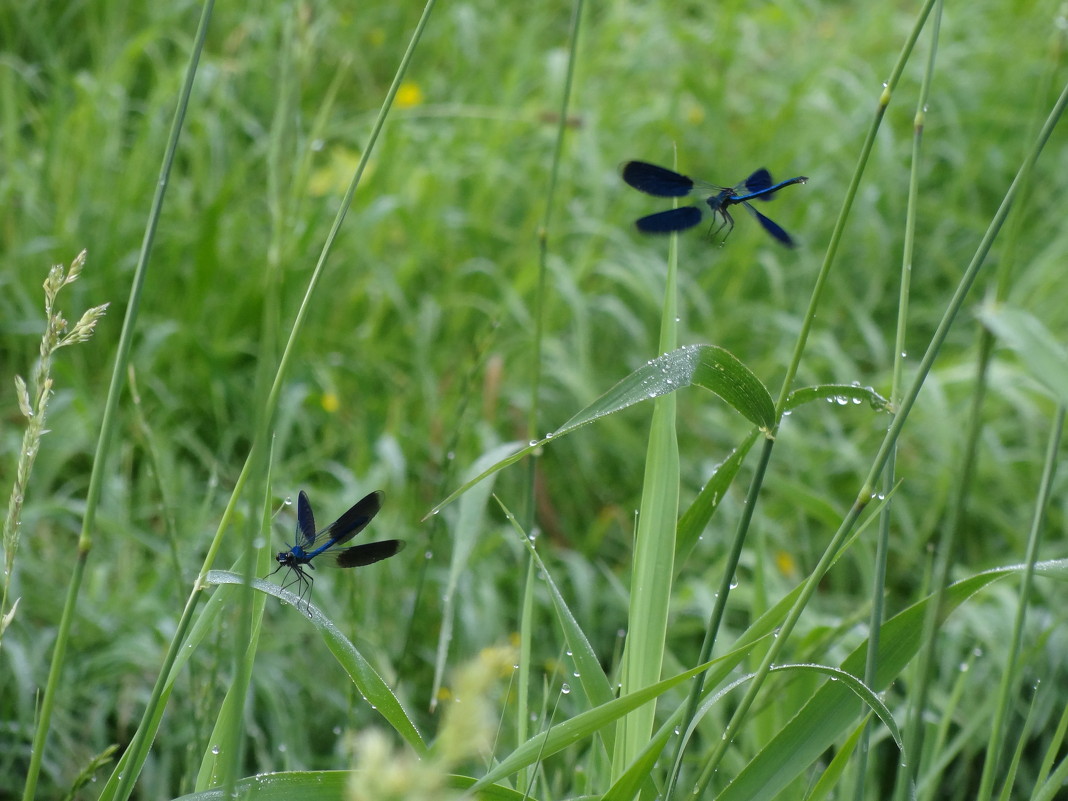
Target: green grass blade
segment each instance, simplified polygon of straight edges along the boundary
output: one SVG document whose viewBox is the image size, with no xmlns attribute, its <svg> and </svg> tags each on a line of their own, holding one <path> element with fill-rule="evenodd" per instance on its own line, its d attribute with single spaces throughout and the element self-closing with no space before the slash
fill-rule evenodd
<svg viewBox="0 0 1068 801">
<path fill-rule="evenodd" d="M 1045 386 L 1060 404 L 1068 404 L 1068 351 L 1040 320 L 1028 311 L 999 304 L 983 306 L 978 312 L 978 317 L 986 327 L 1017 354 L 1023 364 L 1034 377 Z"/>
<path fill-rule="evenodd" d="M 278 585 L 263 579 L 257 579 L 252 582 L 252 588 L 273 596 L 303 613 L 300 617 L 315 626 L 326 645 L 353 682 L 364 699 L 420 754 L 426 753 L 426 746 L 413 721 L 389 686 L 335 624 L 314 605 Z M 225 585 L 240 585 L 244 581 L 240 575 L 227 571 L 210 571 L 206 579 L 208 584 Z"/>
<path fill-rule="evenodd" d="M 484 528 L 483 515 L 494 485 L 492 481 L 479 486 L 476 491 L 466 494 L 461 500 L 455 526 L 451 527 L 454 532 L 448 577 L 443 592 L 441 629 L 439 634 L 430 704 L 431 711 L 436 708 L 436 700 L 444 679 L 449 646 L 453 638 L 456 595 L 461 576 L 467 568 L 471 554 Z M 503 452 L 511 451 L 511 446 L 506 444 L 484 454 L 471 468 L 471 472 L 482 473 L 485 465 L 499 462 Z"/>
<path fill-rule="evenodd" d="M 1065 740 L 1065 736 L 1068 731 L 1068 704 L 1062 710 L 1061 716 L 1050 740 L 1036 779 L 1036 786 L 1043 786 L 1047 779 L 1058 754 Z"/>
<path fill-rule="evenodd" d="M 1047 780 L 1032 797 L 1031 801 L 1054 801 L 1062 795 L 1065 783 L 1068 782 L 1068 757 L 1063 757 L 1060 762 Z"/>
<path fill-rule="evenodd" d="M 671 351 L 651 360 L 622 380 L 593 403 L 583 409 L 554 432 L 553 436 L 560 436 L 605 416 L 647 400 L 665 396 L 687 386 L 699 386 L 716 394 L 747 419 L 761 427 L 770 428 L 774 421 L 774 406 L 770 394 L 754 373 L 729 351 L 715 345 L 689 345 Z"/>
<path fill-rule="evenodd" d="M 1025 750 L 1030 743 L 1035 723 L 1035 719 L 1039 706 L 1039 699 L 1045 700 L 1041 692 L 1036 691 L 1032 696 L 1027 715 L 1022 725 L 1015 749 L 1009 764 L 1000 778 L 1002 786 L 998 801 L 1011 801 L 1012 792 L 1022 759 Z"/>
<path fill-rule="evenodd" d="M 847 766 L 857 749 L 859 743 L 866 731 L 871 715 L 865 715 L 859 724 L 841 746 L 837 748 L 833 757 L 814 784 L 811 790 L 805 797 L 804 801 L 821 801 L 832 797 L 832 793 L 844 774 Z"/>
<path fill-rule="evenodd" d="M 741 466 L 760 433 L 758 429 L 753 429 L 742 442 L 716 469 L 679 520 L 676 537 L 676 563 L 677 569 L 686 560 L 733 482 Z"/>
<path fill-rule="evenodd" d="M 635 540 L 627 637 L 624 651 L 622 684 L 624 693 L 632 693 L 658 680 L 662 665 L 672 578 L 674 573 L 675 531 L 677 524 L 679 485 L 679 458 L 675 427 L 675 400 L 669 397 L 657 401 L 652 420 L 641 504 Z M 655 707 L 651 705 L 640 709 L 623 721 L 617 734 L 614 766 L 629 765 L 645 745 L 652 730 Z"/>
<path fill-rule="evenodd" d="M 235 670 L 233 680 L 228 687 L 205 750 L 201 757 L 201 766 L 194 786 L 198 791 L 218 786 L 232 787 L 241 763 L 245 705 L 252 679 L 266 597 L 260 593 L 253 593 L 252 605 L 248 611 L 251 623 L 244 653 L 239 656 L 241 663 Z M 265 548 L 251 549 L 239 561 L 254 558 L 254 570 L 257 575 L 265 575 L 269 570 L 270 550 Z M 271 499 L 269 493 L 264 496 L 261 514 L 261 530 L 270 531 Z M 241 601 L 243 593 L 251 593 L 251 587 L 243 584 L 235 591 Z M 270 485 L 269 476 L 266 485 Z"/>
<path fill-rule="evenodd" d="M 601 798 L 601 801 L 632 801 L 643 787 L 649 785 L 655 768 L 662 752 L 672 736 L 676 736 L 675 725 L 662 725 L 634 760 Z"/>
<path fill-rule="evenodd" d="M 753 801 L 772 798 L 818 759 L 856 719 L 856 706 L 854 694 L 835 683 L 822 686 L 805 706 L 741 772 L 718 797 L 719 801 Z M 924 616 L 934 596 L 930 596 L 888 620 L 880 631 L 877 681 L 871 689 L 878 692 L 895 680 L 921 646 Z M 984 572 L 952 585 L 945 595 L 942 619 L 977 592 L 993 582 L 1022 571 L 1023 566 L 1016 565 Z M 842 664 L 842 669 L 854 675 L 860 675 L 864 668 L 868 646 L 864 642 Z M 1050 575 L 1068 579 L 1068 560 L 1044 563 L 1042 570 Z"/>
<path fill-rule="evenodd" d="M 871 387 L 864 387 L 853 384 L 848 385 L 838 384 L 822 384 L 797 389 L 792 391 L 786 399 L 785 410 L 792 410 L 807 403 L 819 400 L 837 403 L 842 405 L 867 403 L 874 411 L 892 411 L 892 402 L 878 393 Z"/>
<path fill-rule="evenodd" d="M 1046 527 L 1045 523 L 1061 445 L 1066 411 L 1062 404 L 1055 414 L 1047 444 L 1043 474 L 1036 498 L 1026 551 L 1027 566 L 1021 578 L 1017 608 L 1010 642 L 1005 653 L 1005 663 L 997 693 L 997 702 L 991 724 L 983 772 L 977 797 L 982 801 L 992 797 L 996 771 L 1005 739 L 1006 722 L 1015 697 L 1027 612 L 1032 594 L 1034 567 L 1038 559 L 1038 552 Z"/>
<path fill-rule="evenodd" d="M 519 524 L 515 517 L 497 497 L 499 504 L 526 548 L 533 562 L 550 593 L 559 624 L 575 663 L 580 683 L 590 703 L 596 706 L 606 704 L 614 698 L 614 692 L 597 656 L 584 632 L 568 606 L 549 569 L 540 558 L 534 543 Z M 607 747 L 610 751 L 614 741 L 610 729 L 602 731 Z"/>
<path fill-rule="evenodd" d="M 655 399 L 646 454 L 638 523 L 635 531 L 626 637 L 622 660 L 621 693 L 631 694 L 660 680 L 663 662 L 674 569 L 680 486 L 680 463 L 676 424 L 676 397 L 669 393 Z M 630 765 L 647 745 L 654 727 L 655 703 L 640 707 L 619 721 L 611 765 L 613 778 L 619 778 L 625 766 Z M 677 349 L 677 236 L 670 241 L 661 323 L 660 352 L 669 356 L 687 350 Z M 694 363 L 684 357 L 679 363 Z"/>
<path fill-rule="evenodd" d="M 521 460 L 554 439 L 570 433 L 599 419 L 645 401 L 666 396 L 684 387 L 697 386 L 711 391 L 756 425 L 767 428 L 774 419 L 774 407 L 770 394 L 752 371 L 727 350 L 714 345 L 693 345 L 682 347 L 651 360 L 633 372 L 542 440 L 534 442 L 494 465 L 460 487 L 435 506 L 423 519 L 435 514 L 478 483 L 494 473 Z"/>
<path fill-rule="evenodd" d="M 573 744 L 587 739 L 603 727 L 614 722 L 709 668 L 712 663 L 707 663 L 646 687 L 636 692 L 613 700 L 608 703 L 583 712 L 530 739 L 502 760 L 475 784 L 476 790 L 488 786 L 541 759 L 547 758 Z"/>
</svg>

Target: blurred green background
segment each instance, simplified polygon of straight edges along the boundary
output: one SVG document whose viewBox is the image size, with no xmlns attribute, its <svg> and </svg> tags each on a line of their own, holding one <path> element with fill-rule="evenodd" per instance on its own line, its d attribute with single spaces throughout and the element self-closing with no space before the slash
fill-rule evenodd
<svg viewBox="0 0 1068 801">
<path fill-rule="evenodd" d="M 330 261 L 284 393 L 274 441 L 273 488 L 278 501 L 307 489 L 322 524 L 375 488 L 388 497 L 369 534 L 409 541 L 401 557 L 350 576 L 321 576 L 314 599 L 342 620 L 432 733 L 436 720 L 426 710 L 454 517 L 420 520 L 488 449 L 527 434 L 538 244 L 567 56 L 570 5 L 443 1 L 434 12 Z M 131 737 L 185 597 L 252 441 L 256 361 L 278 351 L 262 332 L 289 324 L 420 10 L 419 4 L 299 2 L 217 6 L 153 252 L 133 353 L 141 422 L 127 392 L 45 767 L 44 792 L 66 787 L 91 755 Z M 862 141 L 918 3 L 588 2 L 551 226 L 540 432 L 550 431 L 655 354 L 668 242 L 638 236 L 631 222 L 666 205 L 625 187 L 617 172 L 626 159 L 650 160 L 726 186 L 764 165 L 778 178 L 809 175 L 768 211 L 800 244 L 782 250 L 743 213 L 725 247 L 694 232 L 680 239 L 680 342 L 710 342 L 731 349 L 776 393 Z M 91 305 L 112 303 L 92 342 L 60 352 L 48 427 L 29 490 L 12 596 L 23 598 L 0 655 L 0 787 L 21 787 L 34 714 L 71 565 L 116 342 L 199 6 L 101 1 L 69 4 L 5 4 L 0 10 L 0 415 L 0 487 L 11 483 L 22 431 L 11 375 L 31 373 L 43 324 L 40 286 L 50 265 L 90 251 L 85 276 L 60 298 L 69 320 Z M 1061 3 L 980 1 L 947 8 L 926 124 L 908 353 L 917 359 L 1063 79 Z M 550 445 L 538 463 L 537 510 L 543 550 L 609 671 L 617 659 L 635 511 L 641 485 L 649 409 L 638 407 Z M 915 100 L 928 44 L 923 37 L 883 123 L 799 377 L 799 384 L 855 381 L 889 393 Z M 787 417 L 753 528 L 774 572 L 760 576 L 776 598 L 813 566 L 857 491 L 890 418 L 863 407 L 818 404 Z M 272 602 L 261 645 L 249 722 L 250 770 L 338 766 L 339 731 L 375 721 L 325 658 L 309 628 Z M 916 598 L 955 475 L 974 366 L 977 326 L 970 314 L 953 333 L 900 443 L 889 605 L 893 611 Z M 1052 404 L 1010 354 L 999 354 L 993 369 L 975 487 L 958 558 L 962 574 L 1021 560 Z M 1068 151 L 1061 131 L 1051 140 L 1012 234 L 990 261 L 1011 268 L 1008 297 L 1063 337 Z M 453 663 L 509 638 L 516 629 L 524 554 L 497 513 L 490 514 L 461 588 Z M 230 668 L 225 628 L 180 683 L 141 786 L 146 799 L 187 790 Z M 694 659 L 748 473 L 746 469 L 680 576 L 672 633 L 680 662 Z M 688 391 L 678 399 L 684 508 L 749 427 L 709 394 Z M 862 622 L 874 548 L 862 540 L 827 578 L 795 657 L 825 632 Z M 992 591 L 952 620 L 945 670 L 1003 642 L 1012 609 Z M 1048 556 L 1064 556 L 1065 494 L 1054 494 Z M 500 475 L 496 491 L 516 510 L 526 473 L 516 468 Z M 1034 662 L 1062 666 L 1065 635 L 1053 632 Z M 551 674 L 562 643 L 548 636 L 535 657 Z M 749 582 L 741 581 L 732 629 L 749 619 Z M 285 509 L 272 532 L 276 551 L 291 536 L 292 512 Z M 976 688 L 998 667 L 976 658 Z"/>
</svg>

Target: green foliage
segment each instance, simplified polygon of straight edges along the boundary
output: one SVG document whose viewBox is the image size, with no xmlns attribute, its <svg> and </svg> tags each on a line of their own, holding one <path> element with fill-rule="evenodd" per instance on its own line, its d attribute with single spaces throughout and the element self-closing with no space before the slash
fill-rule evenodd
<svg viewBox="0 0 1068 801">
<path fill-rule="evenodd" d="M 752 514 L 704 691 L 707 704 L 688 741 L 679 787 L 692 787 L 747 686 L 716 694 L 757 667 L 859 490 L 898 403 L 891 386 L 914 106 L 924 59 L 909 60 L 876 139 L 789 399 L 773 412 L 821 259 L 885 80 L 917 11 L 901 4 L 620 2 L 585 7 L 569 119 L 557 120 L 567 58 L 570 5 L 438 1 L 329 258 L 279 395 L 270 470 L 274 526 L 262 531 L 263 498 L 248 490 L 224 513 L 257 432 L 260 374 L 272 375 L 319 253 L 420 13 L 411 3 L 218 5 L 215 9 L 155 243 L 130 360 L 137 381 L 120 401 L 120 416 L 46 745 L 38 796 L 59 798 L 134 736 L 219 520 L 231 522 L 216 564 L 243 572 L 243 533 L 254 531 L 268 557 L 291 535 L 289 499 L 306 487 L 323 508 L 344 508 L 365 491 L 384 489 L 388 503 L 363 537 L 400 537 L 411 545 L 399 558 L 347 573 L 316 573 L 316 620 L 269 597 L 252 618 L 241 616 L 240 589 L 212 585 L 169 676 L 135 797 L 166 798 L 194 792 L 223 720 L 240 740 L 239 776 L 286 771 L 276 780 L 244 779 L 267 797 L 340 797 L 369 770 L 349 732 L 389 731 L 382 761 L 415 767 L 424 740 L 434 754 L 445 746 L 445 710 L 470 709 L 456 691 L 460 667 L 517 636 L 532 535 L 539 556 L 529 628 L 529 686 L 497 673 L 471 691 L 498 714 L 485 746 L 433 764 L 433 781 L 458 792 L 491 775 L 512 787 L 480 785 L 487 798 L 522 798 L 515 771 L 529 768 L 533 798 L 649 797 L 663 788 L 693 673 L 739 517 Z M 89 342 L 56 354 L 47 428 L 23 499 L 20 547 L 3 589 L 17 606 L 0 648 L 0 788 L 21 788 L 76 547 L 120 324 L 199 10 L 191 4 L 9 4 L 0 10 L 0 254 L 0 486 L 14 485 L 24 429 L 12 375 L 33 375 L 42 328 L 40 284 L 46 268 L 88 248 L 90 269 L 64 292 L 66 309 L 112 303 Z M 980 321 L 1012 348 L 991 350 L 972 477 L 950 573 L 971 589 L 939 623 L 918 779 L 920 798 L 974 797 L 1019 602 L 1012 578 L 996 583 L 980 571 L 1024 562 L 1055 404 L 1064 402 L 1067 153 L 1060 136 L 1044 153 L 990 259 L 1000 271 L 997 290 L 984 273 L 954 325 L 898 440 L 886 585 L 887 619 L 880 648 L 895 654 L 875 689 L 900 726 L 907 717 L 934 543 L 953 503 L 975 386 Z M 1065 77 L 1058 3 L 977 1 L 946 10 L 924 130 L 904 374 L 910 376 Z M 836 750 L 853 748 L 867 705 L 815 669 L 772 671 L 710 785 L 740 798 L 758 775 L 783 798 L 850 797 Z M 780 249 L 743 215 L 723 248 L 694 233 L 678 239 L 678 348 L 660 348 L 667 245 L 632 230 L 648 203 L 618 180 L 618 165 L 631 157 L 672 164 L 690 174 L 728 185 L 760 166 L 811 180 L 775 204 L 774 218 L 800 240 L 797 251 Z M 677 407 L 659 436 L 678 440 L 679 515 L 660 684 L 614 700 L 631 625 L 637 507 L 646 491 L 652 404 L 637 403 L 650 377 Z M 1060 568 L 1047 567 L 1033 583 L 999 756 L 1023 798 L 1058 776 L 1066 648 Z M 784 642 L 782 661 L 862 670 L 876 551 L 871 526 L 849 541 Z M 538 530 L 518 533 L 496 505 L 426 514 L 466 481 L 471 464 L 527 443 L 535 352 L 541 367 L 533 506 Z M 542 345 L 534 351 L 539 232 L 558 123 L 567 125 L 547 249 Z M 616 720 L 655 695 L 654 747 L 614 765 Z M 884 728 L 873 728 L 866 798 L 890 798 L 900 757 Z M 1053 478 L 1041 558 L 1066 557 L 1063 476 Z M 507 508 L 523 508 L 528 474 L 516 466 L 497 473 L 493 490 Z M 744 493 L 758 469 L 747 453 L 774 428 L 774 447 L 755 506 Z M 251 687 L 222 701 L 247 656 Z M 516 722 L 517 692 L 525 692 L 531 720 Z"/>
</svg>

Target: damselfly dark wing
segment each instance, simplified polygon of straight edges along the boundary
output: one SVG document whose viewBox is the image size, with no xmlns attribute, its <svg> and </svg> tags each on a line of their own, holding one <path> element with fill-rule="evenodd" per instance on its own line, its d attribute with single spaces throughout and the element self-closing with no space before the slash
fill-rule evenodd
<svg viewBox="0 0 1068 801">
<path fill-rule="evenodd" d="M 685 206 L 642 217 L 635 222 L 636 227 L 644 233 L 661 234 L 683 231 L 695 226 L 701 221 L 703 214 L 700 208 L 693 206 Z"/>
<path fill-rule="evenodd" d="M 376 491 L 367 495 L 347 510 L 342 516 L 315 535 L 316 550 L 320 552 L 328 547 L 342 544 L 350 540 L 364 529 L 381 509 L 384 495 L 381 491 Z"/>
<path fill-rule="evenodd" d="M 671 170 L 641 161 L 630 161 L 625 164 L 622 171 L 622 177 L 630 186 L 650 195 L 661 197 L 684 197 L 694 190 L 695 183 L 692 179 Z"/>
<path fill-rule="evenodd" d="M 305 549 L 311 549 L 315 541 L 316 533 L 314 515 L 308 497 L 302 489 L 298 494 L 296 542 Z"/>
<path fill-rule="evenodd" d="M 405 547 L 406 543 L 399 540 L 386 540 L 354 546 L 343 550 L 331 557 L 339 568 L 348 568 L 369 565 L 393 556 Z"/>
</svg>

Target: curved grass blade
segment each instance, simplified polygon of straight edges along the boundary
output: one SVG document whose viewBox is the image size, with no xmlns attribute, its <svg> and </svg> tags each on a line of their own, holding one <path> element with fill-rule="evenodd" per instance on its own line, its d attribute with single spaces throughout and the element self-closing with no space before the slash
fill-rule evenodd
<svg viewBox="0 0 1068 801">
<path fill-rule="evenodd" d="M 750 762 L 717 798 L 721 801 L 755 801 L 774 797 L 806 770 L 856 721 L 857 712 L 854 694 L 836 682 L 819 689 L 808 702 Z M 931 598 L 927 597 L 892 618 L 881 627 L 877 678 L 872 690 L 879 692 L 897 677 L 918 651 L 923 634 L 924 615 Z M 1025 569 L 1025 565 L 1014 565 L 983 572 L 951 585 L 944 594 L 942 620 L 977 592 L 995 581 Z M 842 669 L 859 676 L 864 670 L 867 647 L 866 640 L 841 664 Z M 1036 572 L 1058 578 L 1068 578 L 1068 560 L 1054 560 L 1036 564 Z"/>
<path fill-rule="evenodd" d="M 456 618 L 456 597 L 462 577 L 468 570 L 471 555 L 484 529 L 484 512 L 493 488 L 493 482 L 488 482 L 476 491 L 464 497 L 459 506 L 459 513 L 451 528 L 456 532 L 452 538 L 452 550 L 449 563 L 449 570 L 444 589 L 441 594 L 441 621 L 436 652 L 431 697 L 431 711 L 435 710 L 439 691 L 444 681 L 446 666 Z M 511 446 L 503 445 L 482 455 L 471 468 L 471 472 L 483 472 L 483 466 L 499 462 L 503 453 L 507 453 Z"/>
<path fill-rule="evenodd" d="M 759 433 L 759 429 L 753 429 L 742 442 L 724 461 L 717 465 L 713 474 L 704 485 L 697 496 L 678 521 L 676 539 L 676 571 L 680 568 L 694 547 L 737 474 L 745 458 L 755 442 Z"/>
<path fill-rule="evenodd" d="M 688 386 L 699 386 L 713 392 L 762 430 L 770 430 L 776 414 L 769 392 L 750 369 L 730 352 L 715 345 L 688 345 L 651 360 L 619 382 L 611 389 L 543 439 L 532 443 L 494 465 L 460 487 L 435 506 L 423 519 L 435 514 L 473 486 L 498 471 L 520 460 L 552 439 L 569 433 L 596 420 L 644 401 L 650 400 Z"/>
<path fill-rule="evenodd" d="M 775 409 L 769 392 L 750 369 L 726 349 L 712 345 L 687 345 L 651 360 L 618 383 L 611 389 L 560 427 L 552 436 L 565 434 L 592 421 L 640 402 L 662 396 L 686 386 L 700 386 L 716 394 L 747 419 L 763 429 L 769 429 L 774 425 Z"/>
<path fill-rule="evenodd" d="M 518 535 L 522 544 L 526 547 L 550 593 L 560 626 L 572 656 L 584 692 L 592 705 L 597 706 L 610 702 L 615 695 L 610 682 L 602 667 L 599 659 L 584 632 L 565 601 L 548 568 L 540 558 L 534 543 L 526 533 L 513 514 L 498 497 L 493 496 Z M 614 746 L 614 728 L 606 727 L 601 733 L 606 749 L 610 753 Z"/>
<path fill-rule="evenodd" d="M 570 745 L 586 739 L 602 728 L 706 670 L 716 662 L 712 661 L 666 679 L 582 713 L 531 738 L 512 752 L 473 785 L 472 789 L 481 790 L 529 765 L 557 753 Z"/>
<path fill-rule="evenodd" d="M 316 626 L 325 643 L 356 686 L 363 698 L 420 754 L 426 753 L 427 747 L 412 720 L 392 690 L 370 664 L 329 618 L 309 602 L 303 601 L 295 594 L 263 579 L 252 580 L 253 588 L 274 596 L 293 606 L 307 609 L 307 618 Z M 233 572 L 213 570 L 207 574 L 206 583 L 218 585 L 243 583 L 243 578 Z"/>
<path fill-rule="evenodd" d="M 873 410 L 889 412 L 894 410 L 890 400 L 882 396 L 871 387 L 867 387 L 854 384 L 847 385 L 839 384 L 822 384 L 799 388 L 793 391 L 788 395 L 785 406 L 786 411 L 792 410 L 802 405 L 818 400 L 824 400 L 842 405 L 867 403 Z"/>
</svg>

